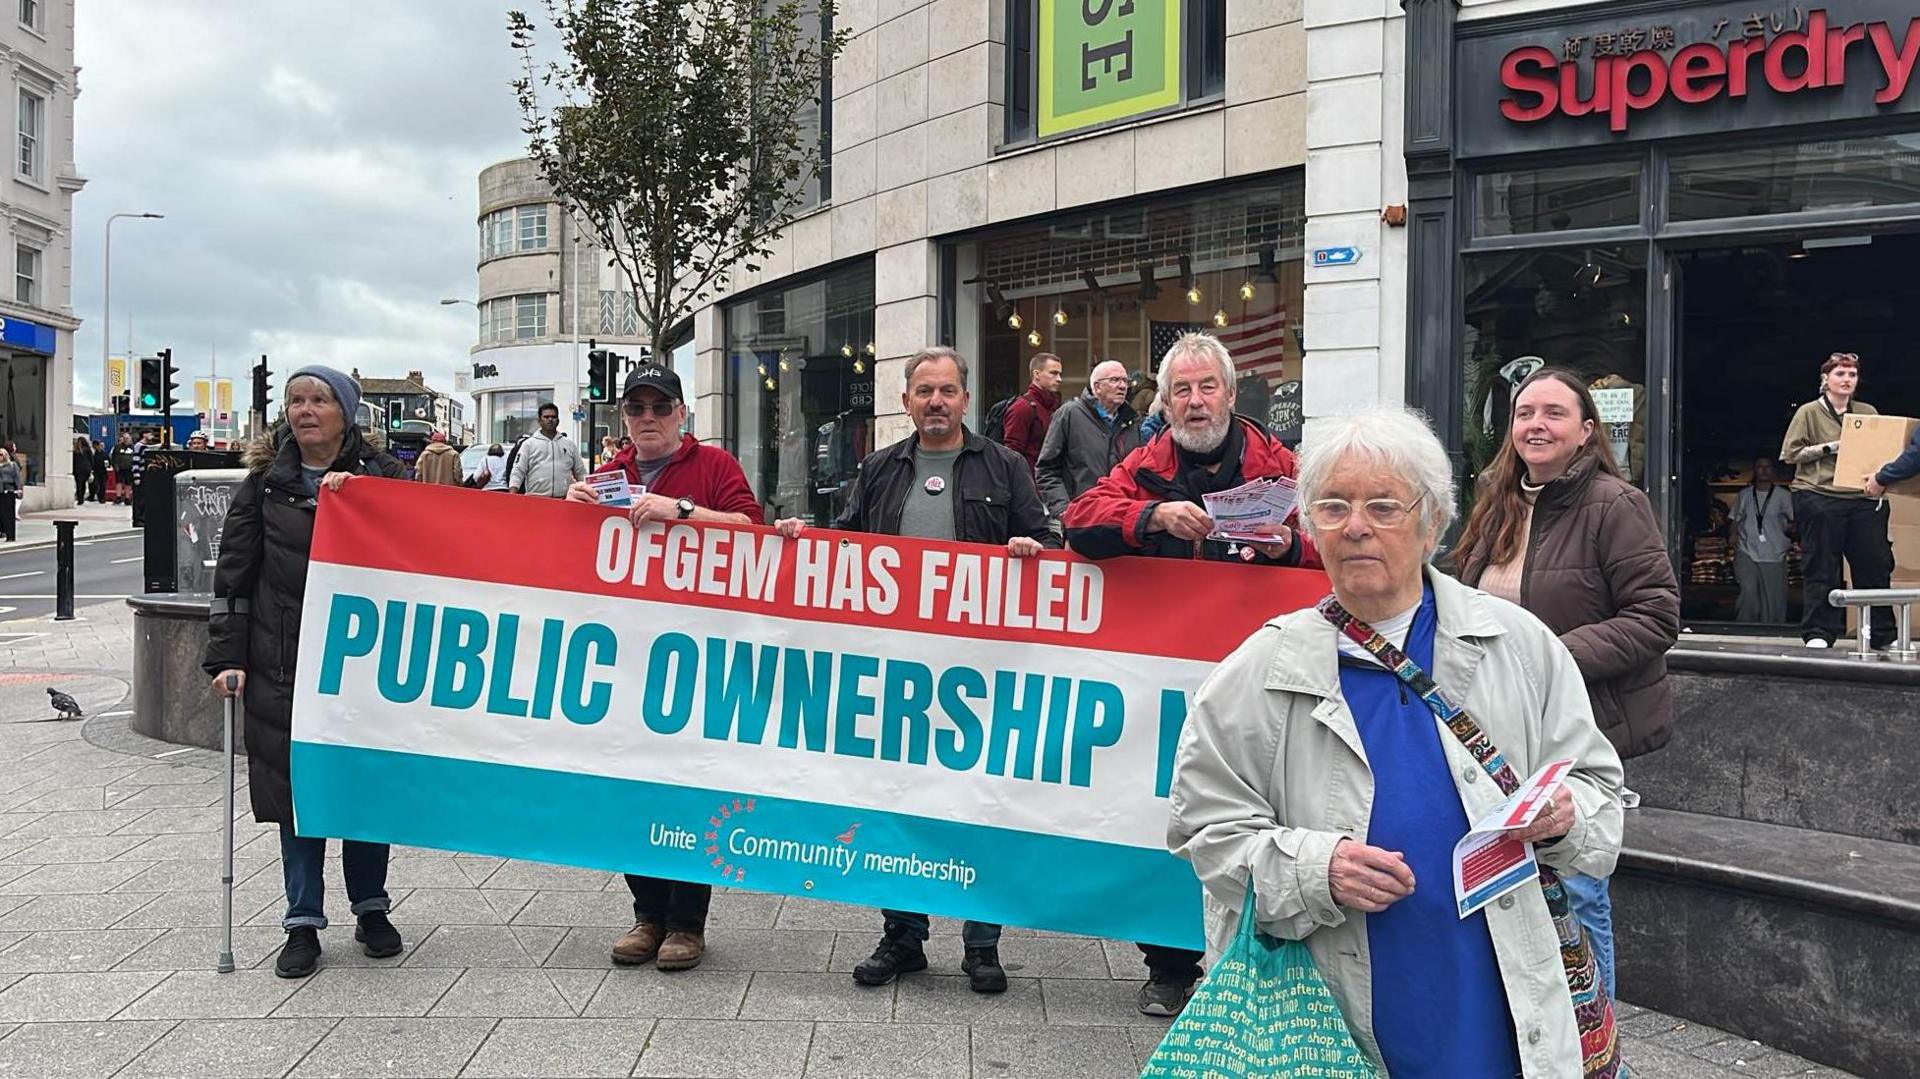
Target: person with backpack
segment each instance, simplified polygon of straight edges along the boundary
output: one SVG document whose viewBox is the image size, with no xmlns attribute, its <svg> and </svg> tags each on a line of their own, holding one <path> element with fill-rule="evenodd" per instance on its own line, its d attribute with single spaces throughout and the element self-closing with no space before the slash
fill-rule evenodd
<svg viewBox="0 0 1920 1079">
<path fill-rule="evenodd" d="M 1005 414 L 1002 432 L 1003 444 L 1021 454 L 1028 464 L 1030 473 L 1034 471 L 1054 414 L 1060 404 L 1059 390 L 1063 380 L 1063 364 L 1057 355 L 1042 352 L 1035 355 L 1029 363 L 1031 382 L 1027 390 L 1012 402 Z"/>
</svg>

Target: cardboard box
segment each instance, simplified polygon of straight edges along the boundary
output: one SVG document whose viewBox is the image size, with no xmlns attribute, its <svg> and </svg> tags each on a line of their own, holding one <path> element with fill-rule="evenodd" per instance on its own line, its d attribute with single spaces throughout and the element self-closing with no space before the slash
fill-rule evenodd
<svg viewBox="0 0 1920 1079">
<path fill-rule="evenodd" d="M 1905 450 L 1914 427 L 1920 424 L 1920 419 L 1882 415 L 1861 415 L 1849 414 L 1842 418 L 1842 435 L 1835 467 L 1834 486 L 1860 490 L 1864 485 L 1864 479 L 1901 455 Z M 1920 498 L 1920 475 L 1890 487 L 1888 493 Z"/>
</svg>

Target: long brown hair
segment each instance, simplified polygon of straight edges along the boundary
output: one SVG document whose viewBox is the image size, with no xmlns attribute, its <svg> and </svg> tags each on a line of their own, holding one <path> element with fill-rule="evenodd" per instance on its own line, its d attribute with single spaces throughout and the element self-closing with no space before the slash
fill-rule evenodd
<svg viewBox="0 0 1920 1079">
<path fill-rule="evenodd" d="M 1491 465 L 1481 475 L 1477 500 L 1455 547 L 1457 567 L 1465 572 L 1471 565 L 1483 566 L 1507 563 L 1517 556 L 1526 539 L 1521 526 L 1529 514 L 1519 484 L 1528 472 L 1513 443 L 1511 424 Z M 1575 467 L 1583 458 L 1593 458 L 1596 470 L 1624 479 L 1598 418 L 1597 408 L 1585 383 L 1573 371 L 1547 366 L 1524 380 L 1514 394 L 1514 401 L 1536 382 L 1553 379 L 1570 389 L 1578 401 L 1582 419 L 1594 423 L 1593 432 L 1576 453 L 1568 469 Z"/>
</svg>

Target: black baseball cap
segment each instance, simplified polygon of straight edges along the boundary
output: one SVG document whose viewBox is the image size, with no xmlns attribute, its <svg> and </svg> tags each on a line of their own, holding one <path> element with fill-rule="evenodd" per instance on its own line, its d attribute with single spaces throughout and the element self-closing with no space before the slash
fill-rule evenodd
<svg viewBox="0 0 1920 1079">
<path fill-rule="evenodd" d="M 642 388 L 654 389 L 674 401 L 684 401 L 681 380 L 671 369 L 651 362 L 644 362 L 632 368 L 625 377 L 622 392 L 623 398 Z"/>
</svg>

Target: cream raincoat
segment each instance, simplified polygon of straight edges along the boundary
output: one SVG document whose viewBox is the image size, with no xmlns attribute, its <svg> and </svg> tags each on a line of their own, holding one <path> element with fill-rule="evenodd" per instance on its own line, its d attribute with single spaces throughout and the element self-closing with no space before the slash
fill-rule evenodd
<svg viewBox="0 0 1920 1079">
<path fill-rule="evenodd" d="M 1277 617 L 1258 630 L 1217 668 L 1196 696 L 1179 745 L 1171 796 L 1170 848 L 1192 864 L 1204 887 L 1209 955 L 1217 955 L 1236 931 L 1249 873 L 1256 889 L 1258 924 L 1271 935 L 1306 941 L 1359 1046 L 1378 1065 L 1380 1058 L 1373 1032 L 1371 968 L 1364 914 L 1334 904 L 1328 870 L 1336 842 L 1347 836 L 1364 842 L 1376 791 L 1354 719 L 1340 694 L 1335 628 L 1312 608 Z M 1522 779 L 1550 760 L 1574 758 L 1570 782 L 1578 820 L 1559 842 L 1535 847 L 1541 862 L 1600 878 L 1614 869 L 1621 838 L 1622 764 L 1595 724 L 1584 683 L 1570 653 L 1543 624 L 1517 606 L 1469 588 L 1428 568 L 1437 616 L 1433 676 L 1444 695 L 1469 712 Z M 1575 1019 L 1553 927 L 1539 886 L 1530 884 L 1485 908 L 1526 1077 L 1579 1077 L 1582 1069 Z M 1452 780 L 1469 820 L 1477 819 L 1504 798 L 1489 775 L 1435 719 Z M 1421 879 L 1418 888 L 1451 888 L 1451 881 Z"/>
</svg>

